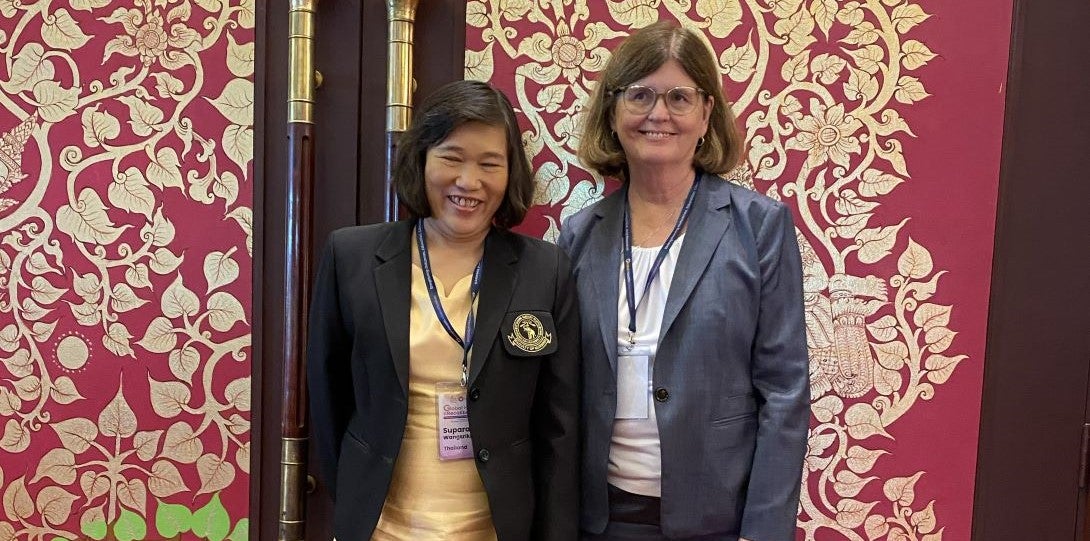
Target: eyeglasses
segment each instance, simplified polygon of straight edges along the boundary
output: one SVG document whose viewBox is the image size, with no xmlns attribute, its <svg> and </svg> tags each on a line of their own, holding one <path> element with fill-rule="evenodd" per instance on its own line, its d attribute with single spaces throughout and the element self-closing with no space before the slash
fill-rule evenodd
<svg viewBox="0 0 1090 541">
<path fill-rule="evenodd" d="M 630 85 L 630 86 L 613 91 L 613 95 L 619 94 L 626 110 L 633 114 L 647 114 L 653 109 L 660 96 L 664 98 L 664 102 L 669 112 L 678 115 L 685 115 L 693 111 L 707 93 L 701 89 L 684 86 L 675 87 L 661 93 L 649 87 L 640 85 Z"/>
</svg>

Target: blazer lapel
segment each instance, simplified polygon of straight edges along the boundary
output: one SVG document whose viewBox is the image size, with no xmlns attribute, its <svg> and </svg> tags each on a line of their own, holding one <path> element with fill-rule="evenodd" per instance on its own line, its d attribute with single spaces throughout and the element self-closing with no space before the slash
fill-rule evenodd
<svg viewBox="0 0 1090 541">
<path fill-rule="evenodd" d="M 471 356 L 469 379 L 470 384 L 475 381 L 487 359 L 490 350 L 496 342 L 496 337 L 513 295 L 516 279 L 514 265 L 519 259 L 512 245 L 511 234 L 494 229 L 488 235 L 485 246 L 481 288 L 477 305 L 474 335 Z"/>
<path fill-rule="evenodd" d="M 595 208 L 598 218 L 590 237 L 587 249 L 587 254 L 591 261 L 590 272 L 597 295 L 603 302 L 594 304 L 603 310 L 598 317 L 602 341 L 611 367 L 611 373 L 616 374 L 617 354 L 617 336 L 618 316 L 616 307 L 619 297 L 619 276 L 621 261 L 623 206 L 627 190 L 626 186 L 608 197 Z"/>
<path fill-rule="evenodd" d="M 671 286 L 669 291 L 660 329 L 660 343 L 692 293 L 700 277 L 705 271 L 730 224 L 730 195 L 729 188 L 724 180 L 712 175 L 703 174 L 703 179 L 693 205 L 693 212 L 690 216 Z"/>
<path fill-rule="evenodd" d="M 410 320 L 412 265 L 411 240 L 412 221 L 402 221 L 392 225 L 389 233 L 374 254 L 378 262 L 373 271 L 381 312 L 394 367 L 404 396 L 408 397 L 409 343 L 408 333 Z"/>
</svg>

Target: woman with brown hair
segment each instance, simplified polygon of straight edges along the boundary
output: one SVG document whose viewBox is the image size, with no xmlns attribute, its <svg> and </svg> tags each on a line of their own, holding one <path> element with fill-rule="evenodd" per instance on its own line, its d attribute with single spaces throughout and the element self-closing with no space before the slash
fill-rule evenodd
<svg viewBox="0 0 1090 541">
<path fill-rule="evenodd" d="M 799 252 L 790 210 L 781 203 L 720 178 L 739 163 L 743 142 L 723 92 L 715 58 L 697 33 L 662 21 L 633 33 L 615 49 L 589 100 L 579 156 L 588 168 L 623 181 L 622 189 L 566 220 L 558 243 L 571 257 L 579 293 L 583 341 L 582 539 L 595 540 L 654 540 L 675 539 L 779 541 L 793 540 L 809 414 L 808 371 Z"/>
</svg>

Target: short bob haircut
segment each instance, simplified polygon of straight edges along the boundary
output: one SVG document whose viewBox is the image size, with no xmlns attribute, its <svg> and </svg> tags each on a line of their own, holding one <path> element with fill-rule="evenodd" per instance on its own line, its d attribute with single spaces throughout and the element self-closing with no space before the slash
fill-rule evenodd
<svg viewBox="0 0 1090 541">
<path fill-rule="evenodd" d="M 612 126 L 618 99 L 618 91 L 653 73 L 671 59 L 676 60 L 697 86 L 714 100 L 704 142 L 696 148 L 693 163 L 694 167 L 709 173 L 721 175 L 730 171 L 740 163 L 744 140 L 735 123 L 735 118 L 723 93 L 720 73 L 712 52 L 698 34 L 671 21 L 659 21 L 628 36 L 613 52 L 612 56 L 598 78 L 596 87 L 590 97 L 584 122 L 582 139 L 577 154 L 582 163 L 602 175 L 627 181 L 628 163 L 624 150 L 614 135 Z"/>
<path fill-rule="evenodd" d="M 512 106 L 504 94 L 484 82 L 464 80 L 446 84 L 431 94 L 415 112 L 410 127 L 399 139 L 393 174 L 393 183 L 401 202 L 414 218 L 430 217 L 432 213 L 427 197 L 424 177 L 427 152 L 443 141 L 458 127 L 469 122 L 480 122 L 488 125 L 504 127 L 506 134 L 508 165 L 508 182 L 504 198 L 493 218 L 493 224 L 505 230 L 521 223 L 532 201 L 534 190 L 532 172 L 522 144 L 520 132 Z"/>
</svg>

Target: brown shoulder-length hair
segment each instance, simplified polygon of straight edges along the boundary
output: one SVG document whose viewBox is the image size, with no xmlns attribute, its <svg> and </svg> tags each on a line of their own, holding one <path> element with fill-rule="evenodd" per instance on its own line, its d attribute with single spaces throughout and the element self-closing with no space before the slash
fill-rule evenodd
<svg viewBox="0 0 1090 541">
<path fill-rule="evenodd" d="M 493 217 L 493 224 L 506 230 L 521 223 L 533 199 L 533 179 L 530 165 L 523 147 L 520 132 L 512 106 L 503 93 L 483 82 L 464 80 L 446 84 L 431 94 L 415 112 L 410 127 L 399 139 L 392 180 L 400 201 L 413 217 L 424 218 L 432 215 L 426 192 L 424 176 L 427 152 L 443 141 L 458 127 L 468 122 L 476 122 L 503 127 L 506 133 L 508 169 L 508 181 L 504 199 Z"/>
<path fill-rule="evenodd" d="M 613 51 L 612 56 L 599 76 L 585 113 L 582 138 L 577 153 L 581 163 L 603 175 L 627 181 L 628 165 L 624 150 L 614 135 L 612 127 L 619 90 L 651 74 L 671 59 L 677 61 L 684 70 L 713 101 L 705 140 L 696 150 L 693 160 L 695 168 L 714 174 L 723 174 L 734 168 L 741 160 L 744 143 L 743 136 L 736 126 L 735 118 L 722 90 L 721 76 L 712 52 L 698 34 L 672 21 L 664 20 L 639 30 L 629 36 Z"/>
</svg>

